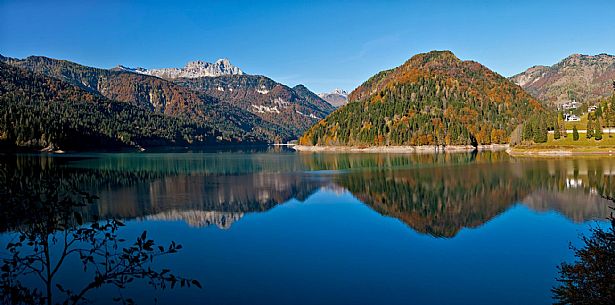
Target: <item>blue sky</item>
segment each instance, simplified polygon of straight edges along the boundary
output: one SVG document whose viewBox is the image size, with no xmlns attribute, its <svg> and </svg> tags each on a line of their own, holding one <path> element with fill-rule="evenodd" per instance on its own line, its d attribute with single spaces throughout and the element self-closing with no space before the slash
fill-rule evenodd
<svg viewBox="0 0 615 305">
<path fill-rule="evenodd" d="M 510 76 L 538 64 L 551 65 L 573 53 L 592 54 L 615 53 L 615 1 L 333 1 L 84 1 L 14 1 L 0 0 L 0 55 L 22 58 L 32 54 L 71 60 L 86 65 L 107 68 L 120 64 L 150 68 L 179 67 L 189 61 L 198 59 L 210 61 L 225 57 L 248 73 L 265 75 L 288 85 L 304 84 L 315 92 L 328 91 L 336 87 L 351 90 L 379 71 L 400 65 L 414 54 L 433 50 L 449 49 L 461 58 L 475 60 L 505 76 Z"/>
</svg>

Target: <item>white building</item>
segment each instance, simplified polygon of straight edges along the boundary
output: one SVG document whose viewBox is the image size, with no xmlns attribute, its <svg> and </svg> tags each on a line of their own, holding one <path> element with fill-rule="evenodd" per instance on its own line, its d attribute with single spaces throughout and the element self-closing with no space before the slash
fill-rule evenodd
<svg viewBox="0 0 615 305">
<path fill-rule="evenodd" d="M 581 105 L 582 104 L 575 101 L 571 101 L 566 103 L 565 103 L 561 105 L 561 108 L 564 110 L 571 110 L 579 108 Z"/>
<path fill-rule="evenodd" d="M 582 119 L 578 116 L 573 114 L 564 114 L 564 120 L 568 122 L 577 122 L 581 120 Z"/>
</svg>

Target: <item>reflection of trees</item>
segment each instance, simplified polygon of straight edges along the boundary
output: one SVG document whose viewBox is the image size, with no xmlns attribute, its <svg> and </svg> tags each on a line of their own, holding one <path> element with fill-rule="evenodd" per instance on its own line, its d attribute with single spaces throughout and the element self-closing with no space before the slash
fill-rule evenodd
<svg viewBox="0 0 615 305">
<path fill-rule="evenodd" d="M 323 153 L 321 154 L 308 153 L 299 155 L 307 170 L 334 170 L 336 171 L 345 170 L 393 168 L 405 168 L 426 167 L 449 164 L 466 164 L 476 162 L 477 156 L 480 156 L 479 159 L 483 159 L 491 157 L 491 153 L 488 155 L 472 153 L 446 154 L 367 154 L 349 153 L 345 154 L 339 153 Z"/>
<path fill-rule="evenodd" d="M 52 176 L 101 197 L 98 203 L 81 209 L 85 219 L 100 217 L 182 220 L 193 226 L 215 225 L 226 229 L 246 213 L 266 211 L 293 198 L 303 200 L 315 191 L 334 182 L 343 188 L 347 188 L 358 197 L 382 213 L 399 218 L 418 230 L 440 236 L 453 236 L 460 228 L 478 226 L 518 201 L 537 211 L 555 210 L 576 221 L 607 217 L 607 203 L 597 195 L 613 193 L 615 189 L 615 159 L 528 160 L 512 161 L 506 153 L 486 152 L 450 154 L 259 154 L 249 157 L 243 154 L 201 155 L 180 154 L 176 155 L 153 154 L 113 155 L 67 163 L 70 157 L 51 158 L 43 156 L 31 156 L 7 157 L 0 159 L 0 168 L 11 168 L 0 176 L 0 181 L 22 181 L 27 184 L 37 184 L 41 178 Z M 14 219 L 0 223 L 0 227 L 4 232 Z M 302 173 L 306 169 L 320 174 Z"/>
<path fill-rule="evenodd" d="M 200 164 L 198 160 L 178 160 L 179 165 L 169 164 L 170 168 L 155 168 L 156 160 L 137 155 L 137 160 L 134 164 L 122 159 L 119 169 L 113 170 L 107 159 L 82 160 L 77 162 L 81 167 L 74 166 L 73 162 L 65 164 L 66 157 L 52 158 L 44 156 L 27 156 L 7 157 L 0 159 L 0 183 L 16 181 L 32 185 L 39 184 L 41 180 L 51 177 L 100 196 L 100 200 L 95 204 L 80 208 L 84 218 L 107 217 L 127 219 L 146 217 L 152 219 L 182 219 L 194 226 L 216 225 L 222 228 L 227 228 L 245 213 L 265 211 L 292 198 L 303 200 L 324 184 L 324 182 L 299 174 L 274 169 L 272 155 L 257 156 L 251 161 L 244 161 L 245 157 L 237 157 L 238 163 L 231 168 L 237 168 L 247 164 L 257 165 L 261 170 L 250 174 L 241 173 L 231 174 L 220 169 L 203 172 L 201 167 L 193 168 L 191 173 L 189 165 Z M 2 231 L 9 229 L 10 221 L 0 224 Z M 296 165 L 282 165 L 282 168 L 296 167 Z M 221 158 L 231 160 L 233 156 Z M 214 175 L 216 171 L 225 173 Z M 207 160 L 204 165 L 211 164 Z M 207 154 L 206 159 L 212 158 Z"/>
<path fill-rule="evenodd" d="M 85 302 L 87 293 L 103 286 L 114 286 L 120 289 L 126 287 L 136 279 L 141 279 L 155 288 L 164 289 L 168 284 L 172 287 L 179 283 L 182 287 L 186 285 L 201 286 L 197 281 L 176 276 L 168 270 L 156 271 L 153 267 L 154 258 L 174 253 L 182 247 L 172 242 L 166 247 L 158 245 L 143 232 L 133 244 L 126 244 L 125 240 L 119 238 L 117 233 L 124 223 L 114 219 L 92 219 L 91 223 L 85 224 L 80 210 L 92 203 L 96 198 L 86 193 L 76 191 L 74 185 L 51 173 L 44 175 L 36 168 L 15 177 L 15 170 L 9 163 L 0 167 L 0 173 L 5 178 L 0 185 L 1 218 L 4 225 L 14 231 L 12 241 L 7 244 L 8 255 L 2 259 L 0 282 L 0 297 L 4 304 L 57 304 L 79 304 Z M 82 287 L 66 287 L 57 281 L 59 271 L 66 265 L 68 260 L 80 259 L 84 272 Z M 132 299 L 121 296 L 117 300 L 132 304 Z M 42 285 L 32 284 L 34 281 L 40 281 Z M 87 276 L 91 276 L 91 280 L 87 280 Z"/>
<path fill-rule="evenodd" d="M 608 213 L 607 202 L 598 195 L 611 192 L 615 189 L 612 173 L 615 172 L 615 160 L 608 161 L 600 160 L 589 161 L 577 160 L 562 162 L 527 161 L 519 162 L 497 162 L 502 159 L 493 154 L 485 158 L 463 159 L 463 154 L 455 159 L 442 159 L 433 155 L 397 156 L 377 155 L 373 156 L 348 155 L 337 159 L 332 156 L 314 156 L 321 159 L 318 164 L 322 169 L 350 169 L 363 166 L 370 167 L 372 171 L 350 171 L 335 177 L 335 182 L 346 188 L 364 202 L 379 212 L 399 219 L 418 231 L 438 236 L 453 237 L 461 228 L 479 226 L 519 201 L 531 208 L 540 211 L 555 210 L 576 221 L 604 218 Z M 579 186 L 571 187 L 570 179 L 579 179 L 584 182 Z M 403 170 L 386 170 L 388 164 L 398 164 Z"/>
<path fill-rule="evenodd" d="M 297 162 L 290 162 L 295 157 L 290 154 L 259 153 L 253 154 L 246 152 L 236 152 L 232 154 L 209 154 L 189 153 L 171 154 L 167 153 L 137 154 L 117 154 L 95 155 L 90 158 L 86 158 L 79 162 L 73 162 L 72 166 L 102 170 L 130 172 L 146 172 L 160 176 L 179 175 L 238 175 L 259 172 L 289 172 L 301 170 Z"/>
<path fill-rule="evenodd" d="M 360 199 L 380 213 L 400 219 L 415 230 L 436 236 L 449 237 L 454 236 L 461 228 L 478 226 L 502 212 L 528 191 L 513 181 L 504 166 L 484 166 L 478 165 L 471 167 L 438 167 L 399 171 L 376 171 L 368 173 L 343 175 L 336 178 L 336 183 L 345 187 Z"/>
</svg>

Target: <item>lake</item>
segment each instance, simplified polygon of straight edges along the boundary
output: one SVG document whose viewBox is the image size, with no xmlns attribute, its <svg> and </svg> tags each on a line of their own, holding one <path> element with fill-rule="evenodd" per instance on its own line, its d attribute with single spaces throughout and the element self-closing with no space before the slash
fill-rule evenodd
<svg viewBox="0 0 615 305">
<path fill-rule="evenodd" d="M 19 196 L 35 193 L 39 186 L 52 181 L 98 196 L 94 203 L 80 208 L 85 222 L 108 218 L 122 219 L 126 225 L 117 232 L 131 242 L 144 231 L 158 244 L 179 243 L 184 247 L 177 253 L 159 257 L 153 265 L 199 281 L 204 288 L 153 289 L 137 280 L 121 291 L 109 286 L 91 290 L 87 296 L 94 304 L 108 304 L 115 295 L 129 295 L 142 304 L 151 304 L 154 297 L 162 304 L 546 304 L 552 303 L 550 288 L 556 284 L 557 265 L 574 258 L 568 245 L 581 245 L 579 235 L 588 233 L 591 226 L 604 226 L 612 203 L 601 196 L 615 196 L 615 158 L 516 159 L 500 152 L 413 155 L 297 153 L 278 149 L 237 151 L 38 155 L 34 154 L 1 155 L 0 160 L 0 178 L 5 190 Z M 79 259 L 68 259 L 58 272 L 57 279 L 65 287 L 80 287 L 91 275 L 92 269 L 84 271 Z M 32 224 L 26 222 L 32 215 L 5 216 L 0 241 L 2 249 L 16 238 L 16 232 Z M 37 278 L 29 277 L 24 281 L 25 286 L 42 287 Z"/>
</svg>

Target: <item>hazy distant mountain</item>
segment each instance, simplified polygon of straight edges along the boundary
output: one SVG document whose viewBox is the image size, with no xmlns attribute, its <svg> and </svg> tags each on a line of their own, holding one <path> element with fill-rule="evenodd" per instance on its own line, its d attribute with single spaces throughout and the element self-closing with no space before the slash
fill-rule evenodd
<svg viewBox="0 0 615 305">
<path fill-rule="evenodd" d="M 339 107 L 347 103 L 348 101 L 348 94 L 345 90 L 339 89 L 335 89 L 331 92 L 327 93 L 322 93 L 318 94 L 318 96 L 329 103 L 335 107 Z"/>
<path fill-rule="evenodd" d="M 186 78 L 213 77 L 228 75 L 243 75 L 244 73 L 241 69 L 231 64 L 228 59 L 219 59 L 214 63 L 210 63 L 202 61 L 192 61 L 187 63 L 185 67 L 181 68 L 168 68 L 154 69 L 134 68 L 130 68 L 120 65 L 112 69 L 113 70 L 126 71 L 155 76 L 167 79 Z"/>
<path fill-rule="evenodd" d="M 449 51 L 434 51 L 416 55 L 399 67 L 378 73 L 366 81 L 349 95 L 349 103 L 343 106 L 306 132 L 299 142 L 306 145 L 378 146 L 391 145 L 470 145 L 500 143 L 507 143 L 512 130 L 533 112 L 541 109 L 542 105 L 528 94 L 524 90 L 507 79 L 474 61 L 462 61 Z"/>
<path fill-rule="evenodd" d="M 612 83 L 615 79 L 615 56 L 606 54 L 601 54 L 593 56 L 587 55 L 573 54 L 560 62 L 552 66 L 534 66 L 525 71 L 509 78 L 514 82 L 522 87 L 535 97 L 543 101 L 556 104 L 560 104 L 570 100 L 585 101 L 594 101 L 598 99 L 610 96 L 613 91 Z"/>
</svg>

